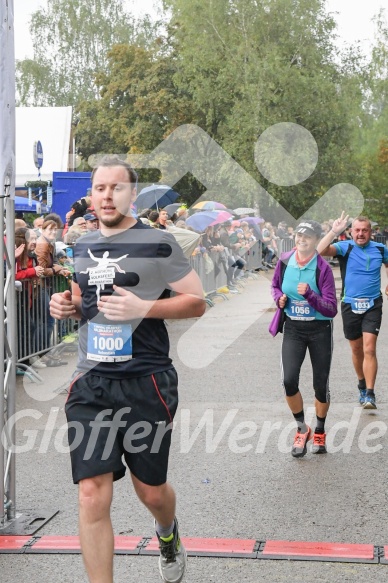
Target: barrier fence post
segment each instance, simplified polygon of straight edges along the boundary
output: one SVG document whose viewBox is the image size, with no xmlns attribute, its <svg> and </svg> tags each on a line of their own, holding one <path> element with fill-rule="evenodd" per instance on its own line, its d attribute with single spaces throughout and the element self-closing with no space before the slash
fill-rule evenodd
<svg viewBox="0 0 388 583">
<path fill-rule="evenodd" d="M 0 9 L 0 123 L 1 130 L 0 143 L 0 174 L 1 178 L 0 205 L 0 251 L 4 265 L 0 271 L 0 297 L 2 324 L 2 329 L 0 335 L 0 353 L 5 361 L 0 389 L 0 435 L 2 439 L 0 443 L 0 526 L 15 516 L 15 463 L 14 456 L 4 444 L 5 429 L 7 420 L 15 411 L 15 333 L 16 329 L 15 318 L 14 251 L 14 204 L 15 182 L 15 71 L 13 29 L 13 0 L 1 0 Z M 7 239 L 4 239 L 4 221 L 2 217 L 6 217 Z"/>
<path fill-rule="evenodd" d="M 26 511 L 19 515 L 16 511 L 16 461 L 13 446 L 15 442 L 15 425 L 7 423 L 15 413 L 17 340 L 15 282 L 15 215 L 14 210 L 15 188 L 15 72 L 13 18 L 13 0 L 0 0 L 0 168 L 1 185 L 0 196 L 0 252 L 3 264 L 0 274 L 0 307 L 1 313 L 0 352 L 4 360 L 0 389 L 0 535 L 10 535 L 33 534 L 47 522 L 57 511 L 50 514 L 41 512 L 37 513 Z M 6 229 L 5 234 L 3 217 L 5 217 Z"/>
</svg>

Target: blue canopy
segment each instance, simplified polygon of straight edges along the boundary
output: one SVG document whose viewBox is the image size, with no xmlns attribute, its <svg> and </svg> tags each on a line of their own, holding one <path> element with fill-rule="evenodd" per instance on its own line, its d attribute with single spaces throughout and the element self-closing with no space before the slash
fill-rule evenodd
<svg viewBox="0 0 388 583">
<path fill-rule="evenodd" d="M 48 208 L 47 205 L 35 200 L 32 200 L 32 206 L 29 206 L 28 198 L 17 196 L 15 196 L 15 212 L 29 212 L 39 214 L 48 212 Z"/>
</svg>

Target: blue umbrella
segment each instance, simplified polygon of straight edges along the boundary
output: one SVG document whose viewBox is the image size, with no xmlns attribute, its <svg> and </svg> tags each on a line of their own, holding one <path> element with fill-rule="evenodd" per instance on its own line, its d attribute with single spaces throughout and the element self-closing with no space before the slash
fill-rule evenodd
<svg viewBox="0 0 388 583">
<path fill-rule="evenodd" d="M 172 203 L 174 203 L 179 196 L 180 195 L 169 186 L 165 185 L 154 184 L 144 188 L 139 193 L 135 202 L 137 209 L 161 209 Z"/>
<path fill-rule="evenodd" d="M 186 225 L 192 228 L 197 231 L 202 232 L 212 223 L 216 220 L 219 215 L 219 213 L 215 211 L 201 211 L 203 212 L 198 212 L 192 215 L 186 219 Z"/>
<path fill-rule="evenodd" d="M 169 218 L 181 207 L 181 203 L 172 203 L 174 204 L 170 204 L 165 207 L 163 207 L 164 209 L 168 214 Z"/>
</svg>

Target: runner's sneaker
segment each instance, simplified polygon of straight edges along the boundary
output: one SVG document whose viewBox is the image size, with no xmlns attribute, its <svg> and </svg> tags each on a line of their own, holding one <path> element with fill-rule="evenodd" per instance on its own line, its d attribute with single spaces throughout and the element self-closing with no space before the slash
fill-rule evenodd
<svg viewBox="0 0 388 583">
<path fill-rule="evenodd" d="M 314 433 L 313 438 L 312 453 L 317 454 L 327 453 L 326 444 L 326 434 L 324 433 Z"/>
<path fill-rule="evenodd" d="M 367 395 L 366 394 L 363 406 L 364 409 L 375 409 L 377 408 L 375 398 L 375 396 Z"/>
<path fill-rule="evenodd" d="M 363 406 L 365 402 L 366 394 L 366 389 L 359 389 L 359 394 L 360 392 L 359 399 L 359 404 Z"/>
<path fill-rule="evenodd" d="M 310 438 L 311 440 L 311 429 L 307 425 L 307 432 L 301 434 L 298 430 L 295 436 L 293 445 L 291 451 L 292 457 L 301 457 L 305 455 L 307 451 L 307 443 Z"/>
<path fill-rule="evenodd" d="M 160 554 L 159 563 L 159 569 L 162 580 L 166 583 L 180 583 L 184 575 L 186 569 L 187 557 L 185 549 L 182 544 L 179 536 L 177 519 L 175 517 L 174 524 L 174 529 L 172 534 L 168 538 L 160 537 L 157 532 L 157 536 L 159 541 Z"/>
</svg>

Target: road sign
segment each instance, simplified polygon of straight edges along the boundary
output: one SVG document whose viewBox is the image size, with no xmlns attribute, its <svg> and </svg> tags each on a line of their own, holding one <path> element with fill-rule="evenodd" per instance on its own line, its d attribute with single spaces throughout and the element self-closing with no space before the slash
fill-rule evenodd
<svg viewBox="0 0 388 583">
<path fill-rule="evenodd" d="M 43 152 L 42 145 L 40 141 L 38 141 L 34 143 L 33 150 L 33 157 L 35 166 L 39 169 L 42 167 L 43 163 Z"/>
</svg>

